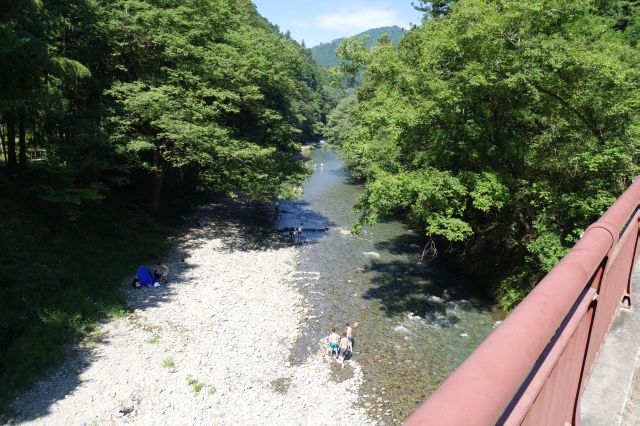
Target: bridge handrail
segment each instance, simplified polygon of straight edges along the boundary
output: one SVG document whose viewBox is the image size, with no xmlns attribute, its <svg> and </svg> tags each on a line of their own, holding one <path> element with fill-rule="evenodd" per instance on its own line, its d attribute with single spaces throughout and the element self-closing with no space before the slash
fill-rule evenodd
<svg viewBox="0 0 640 426">
<path fill-rule="evenodd" d="M 502 323 L 429 398 L 407 421 L 406 425 L 428 424 L 441 425 L 487 425 L 499 423 L 520 423 L 524 418 L 565 348 L 553 346 L 566 345 L 574 332 L 561 343 L 562 332 L 569 327 L 576 329 L 582 317 L 574 319 L 574 325 L 568 325 L 577 311 L 586 312 L 588 305 L 598 297 L 592 283 L 596 277 L 604 275 L 607 258 L 614 253 L 621 237 L 633 232 L 637 241 L 638 213 L 640 202 L 640 179 L 636 180 L 599 220 L 588 228 L 580 240 Z M 572 414 L 567 417 L 579 415 L 579 400 L 584 384 L 579 382 L 588 378 L 592 365 L 586 365 L 581 371 Z M 589 341 L 590 327 L 585 348 L 579 356 L 586 360 L 591 347 L 603 343 Z M 532 400 L 522 403 L 522 396 L 528 387 L 534 387 Z M 555 357 L 545 370 L 541 372 L 544 363 L 551 356 Z M 634 243 L 632 269 L 637 255 Z M 606 326 L 608 330 L 612 317 Z M 594 318 L 589 318 L 591 326 Z"/>
</svg>

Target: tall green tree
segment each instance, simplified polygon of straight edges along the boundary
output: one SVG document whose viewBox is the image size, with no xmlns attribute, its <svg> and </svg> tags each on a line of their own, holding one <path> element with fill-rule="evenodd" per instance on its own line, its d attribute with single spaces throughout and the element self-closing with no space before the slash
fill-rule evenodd
<svg viewBox="0 0 640 426">
<path fill-rule="evenodd" d="M 260 16 L 250 0 L 14 0 L 0 3 L 0 140 L 7 160 L 0 168 L 0 308 L 0 404 L 61 356 L 61 347 L 75 332 L 84 333 L 115 304 L 115 286 L 125 273 L 151 253 L 158 253 L 163 233 L 138 215 L 140 199 L 149 204 L 148 211 L 160 216 L 165 199 L 185 208 L 195 194 L 226 193 L 266 202 L 297 195 L 306 171 L 300 153 L 300 143 L 319 137 L 322 121 L 341 93 L 332 91 L 331 79 L 314 65 L 310 52 Z M 106 263 L 111 273 L 96 280 L 85 279 Z M 135 218 L 127 209 L 133 207 L 137 211 Z"/>
<path fill-rule="evenodd" d="M 367 192 L 359 203 L 363 222 L 372 222 L 393 214 L 403 214 L 441 246 L 441 251 L 464 261 L 465 268 L 490 280 L 502 305 L 509 308 L 519 301 L 576 241 L 584 228 L 604 211 L 628 185 L 638 169 L 637 164 L 640 94 L 639 52 L 626 33 L 616 25 L 620 17 L 602 12 L 593 1 L 496 1 L 462 0 L 451 3 L 445 15 L 409 32 L 398 49 L 381 43 L 368 60 L 364 82 L 355 102 L 329 119 L 338 125 L 329 131 L 335 134 L 355 172 L 367 180 Z"/>
<path fill-rule="evenodd" d="M 434 0 L 432 1 L 420 1 L 417 3 L 413 2 L 411 3 L 414 8 L 419 11 L 425 12 L 429 18 L 438 18 L 444 16 L 449 10 L 450 5 L 452 2 L 452 0 Z"/>
<path fill-rule="evenodd" d="M 122 1 L 106 5 L 110 19 L 107 25 L 114 51 L 122 72 L 107 93 L 116 101 L 109 117 L 113 140 L 119 152 L 127 156 L 133 164 L 149 171 L 153 178 L 151 210 L 159 215 L 163 180 L 168 169 L 197 170 L 200 188 L 235 194 L 242 193 L 259 200 L 272 200 L 293 195 L 304 172 L 301 162 L 295 159 L 300 140 L 314 136 L 314 123 L 319 117 L 316 68 L 307 51 L 278 32 L 255 12 L 255 8 L 247 1 L 223 1 L 209 0 L 196 2 L 162 2 Z"/>
<path fill-rule="evenodd" d="M 19 158 L 21 166 L 26 166 L 24 122 L 27 118 L 27 111 L 28 105 L 39 86 L 47 58 L 46 44 L 42 40 L 42 30 L 38 19 L 42 8 L 40 4 L 34 1 L 22 0 L 5 5 L 0 13 L 0 55 L 3 65 L 0 69 L 0 115 L 4 118 L 7 128 L 8 169 L 14 170 L 18 167 L 18 158 L 16 150 L 16 133 L 18 133 L 20 154 Z"/>
</svg>

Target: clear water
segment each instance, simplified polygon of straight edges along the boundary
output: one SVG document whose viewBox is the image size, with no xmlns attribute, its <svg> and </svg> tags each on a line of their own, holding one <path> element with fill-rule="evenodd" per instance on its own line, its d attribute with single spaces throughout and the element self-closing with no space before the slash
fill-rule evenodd
<svg viewBox="0 0 640 426">
<path fill-rule="evenodd" d="M 439 269 L 420 259 L 424 240 L 397 220 L 366 227 L 359 237 L 347 233 L 356 217 L 352 207 L 364 189 L 352 181 L 335 153 L 316 146 L 309 154 L 309 163 L 314 173 L 304 185 L 305 197 L 299 201 L 281 203 L 278 227 L 296 226 L 303 222 L 305 228 L 330 228 L 328 232 L 304 232 L 305 242 L 299 246 L 298 285 L 313 309 L 303 335 L 297 344 L 291 361 L 301 362 L 312 352 L 318 351 L 321 340 L 336 326 L 338 333 L 345 333 L 345 323 L 356 324 L 354 358 L 362 367 L 364 379 L 359 398 L 372 416 L 388 424 L 399 423 L 412 413 L 492 330 L 501 313 L 489 304 L 472 296 L 467 289 L 473 288 L 473 283 L 466 282 L 454 273 Z M 352 375 L 350 368 L 340 369 L 337 363 L 334 368 L 336 381 Z"/>
</svg>

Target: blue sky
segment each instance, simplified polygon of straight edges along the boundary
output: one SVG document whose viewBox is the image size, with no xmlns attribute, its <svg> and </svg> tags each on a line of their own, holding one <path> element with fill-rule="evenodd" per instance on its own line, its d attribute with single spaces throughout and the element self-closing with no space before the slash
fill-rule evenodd
<svg viewBox="0 0 640 426">
<path fill-rule="evenodd" d="M 271 22 L 279 26 L 282 31 L 290 30 L 293 38 L 299 41 L 304 40 L 308 48 L 323 42 L 328 42 L 341 37 L 354 35 L 371 28 L 396 25 L 409 29 L 411 23 L 420 24 L 422 14 L 414 10 L 411 4 L 411 0 L 313 0 L 253 0 L 260 14 L 265 17 Z"/>
</svg>

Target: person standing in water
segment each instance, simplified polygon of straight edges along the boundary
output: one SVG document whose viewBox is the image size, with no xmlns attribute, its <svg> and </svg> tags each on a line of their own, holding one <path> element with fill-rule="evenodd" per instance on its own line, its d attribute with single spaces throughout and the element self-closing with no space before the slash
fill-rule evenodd
<svg viewBox="0 0 640 426">
<path fill-rule="evenodd" d="M 333 328 L 332 331 L 331 335 L 329 337 L 329 344 L 331 355 L 332 357 L 335 353 L 336 358 L 338 356 L 338 352 L 340 337 L 336 332 L 335 328 Z"/>
<path fill-rule="evenodd" d="M 338 358 L 343 368 L 344 366 L 344 361 L 348 354 L 350 354 L 351 350 L 351 345 L 348 340 L 346 336 L 340 340 L 338 351 Z"/>
<path fill-rule="evenodd" d="M 303 223 L 300 223 L 300 224 L 297 230 L 298 236 L 298 243 L 302 244 L 302 237 L 303 227 Z"/>
<path fill-rule="evenodd" d="M 347 329 L 346 330 L 346 336 L 350 345 L 351 345 L 351 348 L 353 348 L 354 339 L 353 338 L 353 332 L 352 328 L 348 322 L 346 325 Z"/>
</svg>

